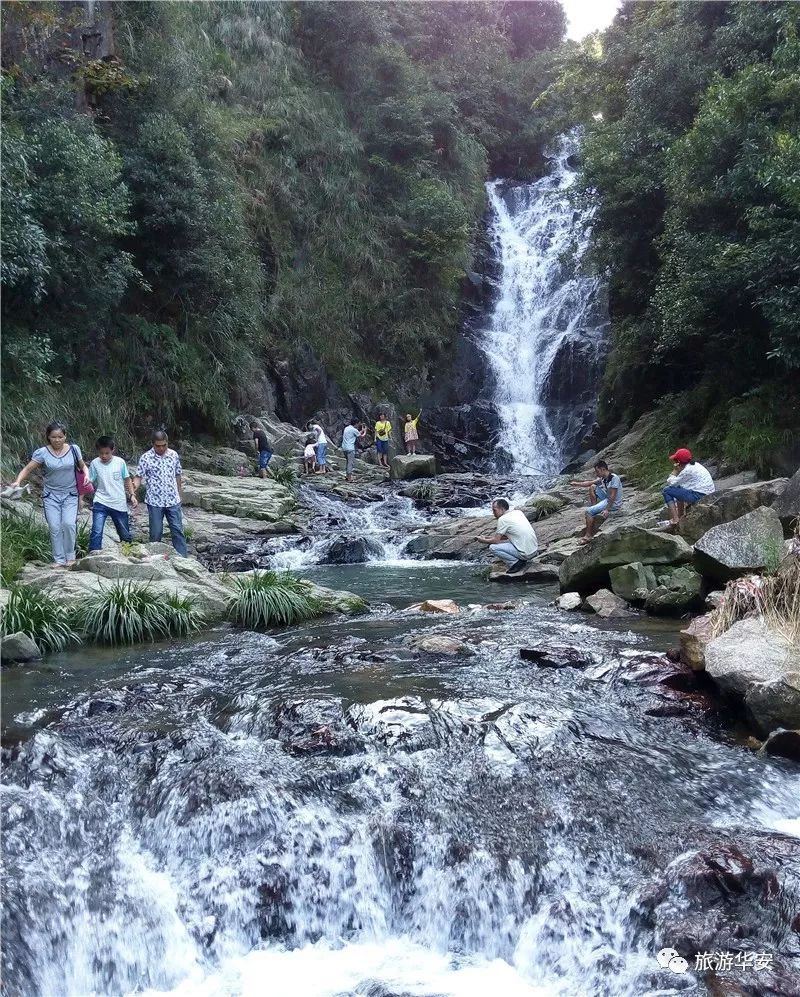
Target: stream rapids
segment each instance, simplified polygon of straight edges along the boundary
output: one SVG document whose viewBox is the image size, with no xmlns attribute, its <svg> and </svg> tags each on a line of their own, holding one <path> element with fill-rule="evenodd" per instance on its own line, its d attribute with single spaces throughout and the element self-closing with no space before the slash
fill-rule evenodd
<svg viewBox="0 0 800 997">
<path fill-rule="evenodd" d="M 724 713 L 704 695 L 677 696 L 646 676 L 662 667 L 676 628 L 596 626 L 552 608 L 553 590 L 536 586 L 510 608 L 489 608 L 499 597 L 475 565 L 404 560 L 398 537 L 407 531 L 409 508 L 393 501 L 378 512 L 385 557 L 366 564 L 307 568 L 309 576 L 360 591 L 372 601 L 366 617 L 330 619 L 264 635 L 221 627 L 193 641 L 118 651 L 89 649 L 53 657 L 36 668 L 5 673 L 3 993 L 12 997 L 138 994 L 405 997 L 477 997 L 488 993 L 558 997 L 707 993 L 700 976 L 661 968 L 656 953 L 679 936 L 773 953 L 780 979 L 797 980 L 800 945 L 791 919 L 800 902 L 800 776 L 795 764 L 746 751 Z M 730 872 L 738 891 L 727 907 L 704 878 L 684 874 L 702 856 L 717 864 L 751 862 L 748 876 Z M 410 639 L 421 634 L 456 637 L 469 651 L 454 657 L 412 649 Z M 453 597 L 463 612 L 446 619 L 403 610 L 425 597 Z M 520 657 L 520 648 L 549 648 L 562 667 L 542 667 Z"/>
</svg>

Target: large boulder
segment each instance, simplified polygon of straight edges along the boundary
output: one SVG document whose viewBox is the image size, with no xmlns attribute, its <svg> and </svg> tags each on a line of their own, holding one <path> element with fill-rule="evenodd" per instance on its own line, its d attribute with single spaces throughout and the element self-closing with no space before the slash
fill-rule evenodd
<svg viewBox="0 0 800 997">
<path fill-rule="evenodd" d="M 707 644 L 705 652 L 705 665 L 707 673 L 727 692 L 743 699 L 748 710 L 760 730 L 767 734 L 778 727 L 792 728 L 800 727 L 800 648 L 779 634 L 770 631 L 761 618 L 748 618 L 737 623 L 724 633 Z"/>
<path fill-rule="evenodd" d="M 772 506 L 781 521 L 786 537 L 791 536 L 800 517 L 800 467 L 791 478 L 774 502 Z"/>
<path fill-rule="evenodd" d="M 724 582 L 739 576 L 761 570 L 773 562 L 779 563 L 783 553 L 783 529 L 777 512 L 773 508 L 762 507 L 731 522 L 712 528 L 695 544 L 694 553 L 695 566 L 702 574 L 715 580 Z"/>
<path fill-rule="evenodd" d="M 211 513 L 269 522 L 290 521 L 297 512 L 297 500 L 288 488 L 270 479 L 229 477 L 208 474 L 197 471 L 191 471 L 184 476 L 183 491 L 184 506 L 197 507 Z"/>
<path fill-rule="evenodd" d="M 691 544 L 695 543 L 712 528 L 735 520 L 763 506 L 772 506 L 786 488 L 786 477 L 771 480 L 744 484 L 718 491 L 703 498 L 689 508 L 679 527 L 679 533 Z"/>
<path fill-rule="evenodd" d="M 391 463 L 391 477 L 395 480 L 407 480 L 419 478 L 436 477 L 436 458 L 432 455 L 415 454 L 417 455 L 399 455 L 392 458 Z"/>
<path fill-rule="evenodd" d="M 559 577 L 559 570 L 555 565 L 545 564 L 538 562 L 529 562 L 524 570 L 510 574 L 506 571 L 499 571 L 490 573 L 489 580 L 503 583 L 511 583 L 518 582 L 540 584 L 555 584 Z"/>
<path fill-rule="evenodd" d="M 652 613 L 662 615 L 679 614 L 699 604 L 702 599 L 703 581 L 702 576 L 689 565 L 683 565 L 657 573 L 658 584 L 654 589 L 648 592 L 645 601 L 645 608 Z"/>
<path fill-rule="evenodd" d="M 567 557 L 560 566 L 559 579 L 563 591 L 573 590 L 591 592 L 608 585 L 610 570 L 620 565 L 637 562 L 643 565 L 675 565 L 691 560 L 691 548 L 682 538 L 636 526 L 619 526 L 598 536 L 591 542 Z"/>
<path fill-rule="evenodd" d="M 3 664 L 22 663 L 38 660 L 42 657 L 40 650 L 34 641 L 24 633 L 18 632 L 2 636 L 0 647 L 0 657 Z"/>
<path fill-rule="evenodd" d="M 656 588 L 657 584 L 655 573 L 652 567 L 643 565 L 640 561 L 629 564 L 623 564 L 611 569 L 609 575 L 612 591 L 619 597 L 628 601 L 639 601 L 639 593 L 643 590 L 649 591 Z"/>
<path fill-rule="evenodd" d="M 346 537 L 337 537 L 330 545 L 319 562 L 325 564 L 352 564 L 366 562 L 374 558 L 378 558 L 383 555 L 383 548 L 380 543 L 369 538 L 363 537 L 350 538 Z"/>
<path fill-rule="evenodd" d="M 196 470 L 214 475 L 227 476 L 239 476 L 243 467 L 249 477 L 254 468 L 253 459 L 245 455 L 240 451 L 227 447 L 205 446 L 199 443 L 186 442 L 181 444 L 180 449 L 181 462 L 184 468 Z"/>
</svg>

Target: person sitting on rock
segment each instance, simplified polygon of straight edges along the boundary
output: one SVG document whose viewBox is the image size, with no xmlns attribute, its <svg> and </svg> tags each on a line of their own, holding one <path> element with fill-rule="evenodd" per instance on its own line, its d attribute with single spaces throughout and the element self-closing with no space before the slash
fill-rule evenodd
<svg viewBox="0 0 800 997">
<path fill-rule="evenodd" d="M 392 430 L 392 422 L 388 420 L 384 412 L 380 412 L 377 420 L 375 424 L 375 444 L 380 466 L 389 469 L 388 457 Z"/>
<path fill-rule="evenodd" d="M 605 460 L 599 460 L 593 465 L 598 477 L 587 481 L 570 481 L 572 487 L 585 487 L 589 488 L 590 506 L 585 509 L 585 529 L 579 544 L 587 544 L 593 537 L 603 522 L 612 514 L 619 511 L 622 507 L 623 491 L 621 478 L 610 470 Z"/>
<path fill-rule="evenodd" d="M 524 570 L 528 563 L 538 552 L 538 542 L 534 529 L 523 512 L 519 509 L 510 511 L 509 503 L 504 499 L 496 499 L 492 504 L 492 512 L 496 520 L 497 534 L 477 537 L 477 541 L 488 545 L 491 552 L 508 565 L 507 574 L 515 574 Z"/>
<path fill-rule="evenodd" d="M 306 474 L 318 473 L 316 457 L 316 441 L 314 435 L 310 435 L 306 437 L 303 459 L 304 470 Z"/>
<path fill-rule="evenodd" d="M 405 418 L 404 433 L 404 440 L 407 454 L 416 454 L 416 447 L 419 439 L 417 426 L 421 415 L 421 409 L 416 418 L 412 418 L 411 414 L 407 413 Z"/>
<path fill-rule="evenodd" d="M 715 493 L 715 486 L 711 475 L 705 466 L 694 460 L 690 449 L 680 448 L 669 458 L 673 462 L 674 472 L 668 477 L 666 486 L 662 492 L 670 518 L 666 524 L 674 529 L 685 514 L 687 506 L 694 504 L 706 495 Z"/>
</svg>

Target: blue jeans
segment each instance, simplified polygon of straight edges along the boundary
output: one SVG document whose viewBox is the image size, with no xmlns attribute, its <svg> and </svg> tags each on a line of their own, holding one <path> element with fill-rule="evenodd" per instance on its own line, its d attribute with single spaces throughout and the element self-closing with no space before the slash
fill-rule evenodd
<svg viewBox="0 0 800 997">
<path fill-rule="evenodd" d="M 502 543 L 489 545 L 489 550 L 497 557 L 509 565 L 513 565 L 517 560 L 528 560 L 529 557 L 520 553 L 517 549 L 509 540 Z"/>
<path fill-rule="evenodd" d="M 327 443 L 323 442 L 316 444 L 316 454 L 317 464 L 321 467 L 326 467 L 326 457 Z"/>
<path fill-rule="evenodd" d="M 662 493 L 666 504 L 669 505 L 674 502 L 683 502 L 687 504 L 694 504 L 705 495 L 699 491 L 687 489 L 678 485 L 669 485 L 663 489 Z"/>
<path fill-rule="evenodd" d="M 161 542 L 163 535 L 163 520 L 165 516 L 171 533 L 173 547 L 180 556 L 188 556 L 188 550 L 182 524 L 181 504 L 177 504 L 169 507 L 159 507 L 148 504 L 149 526 L 149 536 L 150 542 Z"/>
<path fill-rule="evenodd" d="M 258 465 L 260 470 L 266 469 L 273 455 L 271 451 L 265 450 L 267 451 L 259 451 L 259 456 Z"/>
<path fill-rule="evenodd" d="M 64 564 L 75 560 L 78 507 L 79 499 L 77 494 L 45 490 L 43 494 L 44 513 L 49 529 L 54 563 Z"/>
<path fill-rule="evenodd" d="M 95 500 L 92 509 L 92 524 L 89 548 L 89 553 L 101 550 L 106 519 L 111 517 L 120 540 L 124 542 L 130 542 L 132 538 L 128 512 L 112 509 Z"/>
</svg>

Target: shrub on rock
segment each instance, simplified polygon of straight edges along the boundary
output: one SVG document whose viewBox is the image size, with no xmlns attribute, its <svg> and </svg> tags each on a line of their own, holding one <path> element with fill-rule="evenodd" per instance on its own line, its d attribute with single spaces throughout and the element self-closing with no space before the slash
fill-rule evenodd
<svg viewBox="0 0 800 997">
<path fill-rule="evenodd" d="M 325 610 L 320 599 L 313 594 L 308 583 L 290 574 L 265 571 L 251 574 L 235 581 L 235 592 L 229 600 L 229 615 L 232 622 L 243 628 L 257 630 L 279 625 L 290 625 L 315 617 Z"/>
<path fill-rule="evenodd" d="M 154 591 L 148 586 L 128 582 L 118 582 L 88 598 L 79 606 L 76 615 L 80 631 L 88 642 L 117 646 L 148 642 L 174 637 L 185 637 L 197 631 L 204 621 L 191 599 L 174 594 L 166 595 Z"/>
<path fill-rule="evenodd" d="M 41 652 L 60 651 L 68 645 L 79 641 L 79 635 L 73 627 L 67 610 L 47 593 L 24 585 L 12 586 L 9 599 L 2 612 L 0 627 L 3 635 L 23 634 L 35 643 Z"/>
</svg>

